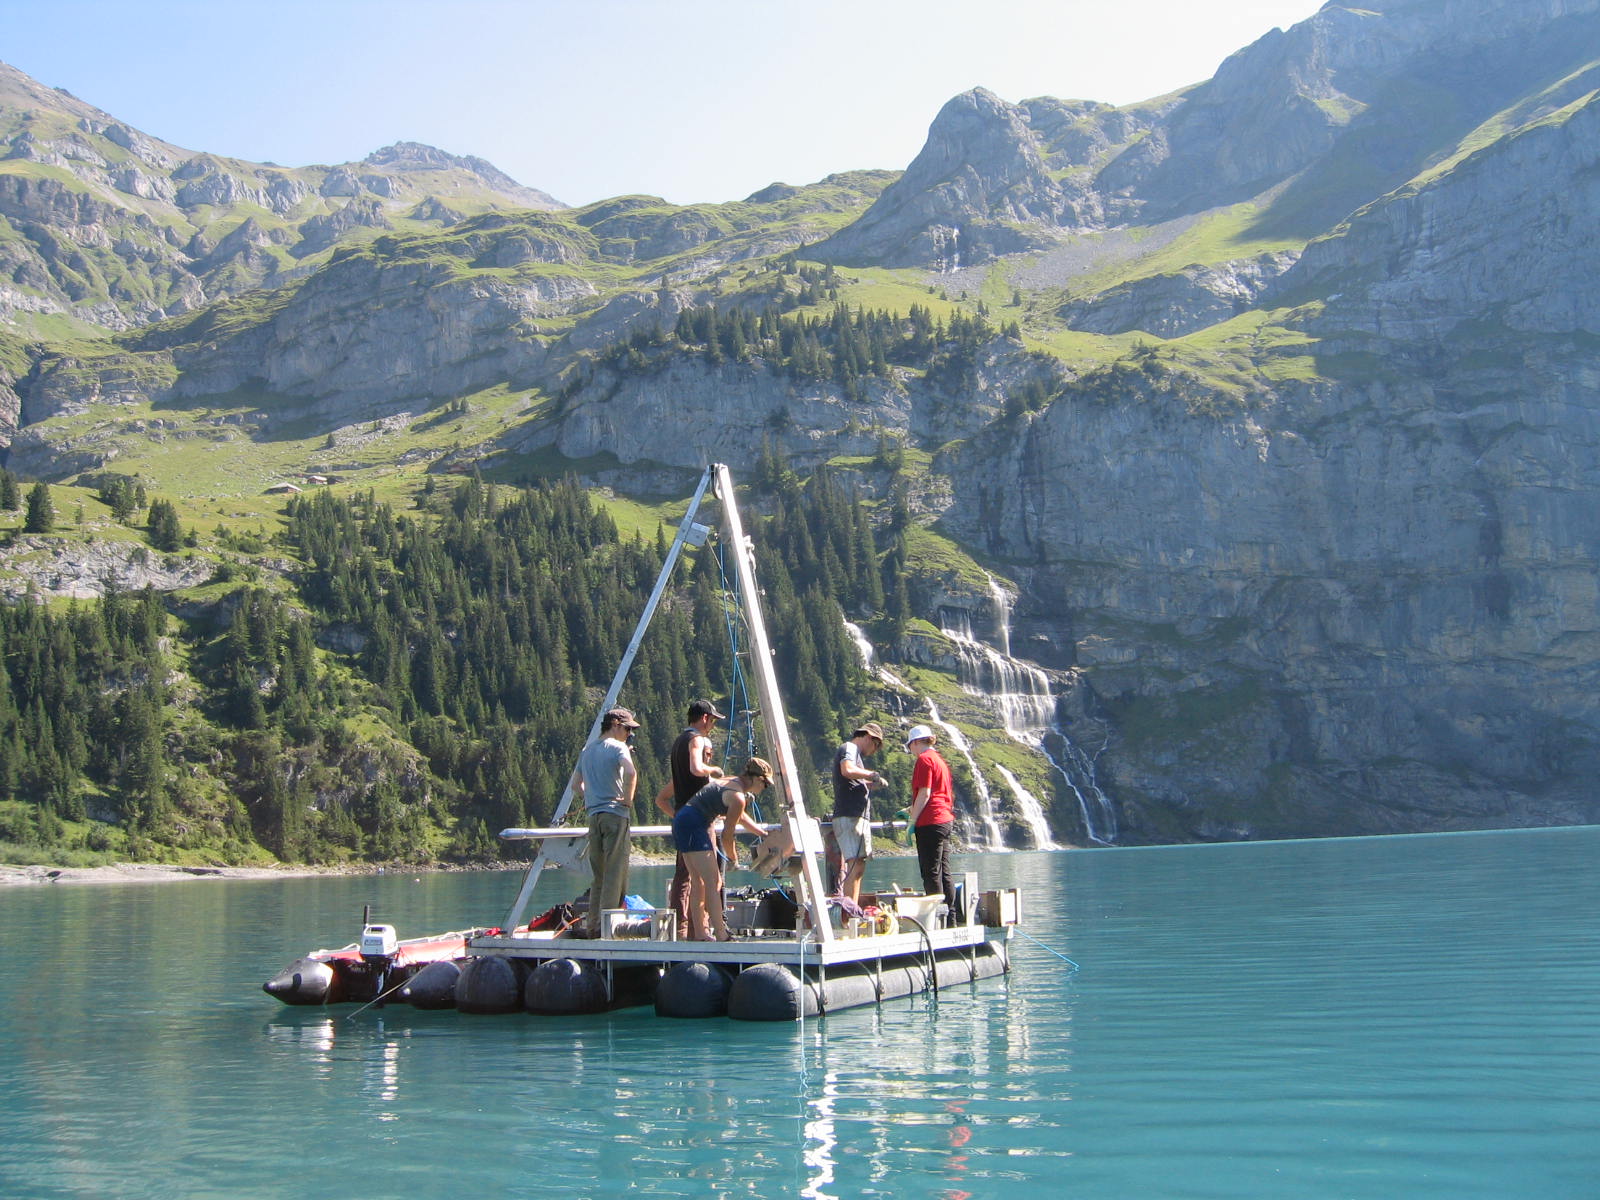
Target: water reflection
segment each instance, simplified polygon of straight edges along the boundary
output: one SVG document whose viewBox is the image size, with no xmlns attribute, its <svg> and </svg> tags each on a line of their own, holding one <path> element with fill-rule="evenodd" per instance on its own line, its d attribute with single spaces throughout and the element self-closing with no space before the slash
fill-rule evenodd
<svg viewBox="0 0 1600 1200">
<path fill-rule="evenodd" d="M 801 1196 L 839 1198 L 877 1189 L 949 1200 L 981 1194 L 1014 1170 L 1016 1160 L 1050 1152 L 1028 1143 L 1040 1136 L 1051 1136 L 1056 1123 L 1039 1119 L 1035 1111 L 1070 1097 L 1040 1095 L 1041 1078 L 1054 1087 L 1070 1070 L 1071 1039 L 1061 1028 L 1047 1038 L 1032 1025 L 1029 1000 L 1008 983 L 989 982 L 944 989 L 937 997 L 918 997 L 835 1016 L 808 1028 L 800 1040 L 797 1075 L 801 1085 L 803 1151 Z"/>
<path fill-rule="evenodd" d="M 369 1064 L 365 1092 L 383 1105 L 391 1104 L 398 1096 L 399 1082 L 400 1043 L 397 1039 L 375 1041 L 373 1048 L 375 1053 Z M 393 1121 L 399 1118 L 392 1111 L 380 1111 L 374 1114 L 380 1121 Z"/>
<path fill-rule="evenodd" d="M 839 1200 L 833 1194 L 824 1190 L 825 1186 L 833 1183 L 835 1176 L 833 1153 L 837 1140 L 834 1123 L 836 1075 L 828 1072 L 823 1078 L 821 1094 L 807 1100 L 808 1118 L 804 1124 L 805 1142 L 803 1150 L 803 1162 L 807 1174 L 806 1185 L 799 1195 L 817 1200 Z"/>
<path fill-rule="evenodd" d="M 284 1052 L 298 1062 L 316 1078 L 327 1079 L 332 1072 L 336 1026 L 334 1016 L 305 1015 L 293 1020 L 275 1020 L 267 1023 L 263 1031 L 269 1045 Z"/>
<path fill-rule="evenodd" d="M 949 1128 L 949 1145 L 953 1152 L 962 1149 L 970 1142 L 972 1135 L 971 1127 L 963 1123 L 956 1123 Z M 953 1154 L 948 1158 L 947 1169 L 952 1182 L 963 1179 L 968 1161 L 966 1154 Z M 956 1188 L 950 1188 L 940 1193 L 941 1200 L 968 1200 L 972 1193 Z M 959 1117 L 965 1117 L 965 1105 L 960 1102 L 951 1102 L 947 1107 L 948 1111 Z"/>
</svg>

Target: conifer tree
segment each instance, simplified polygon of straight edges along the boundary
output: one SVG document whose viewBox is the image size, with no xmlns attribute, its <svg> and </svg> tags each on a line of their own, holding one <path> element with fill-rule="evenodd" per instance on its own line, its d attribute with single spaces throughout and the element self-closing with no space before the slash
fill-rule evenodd
<svg viewBox="0 0 1600 1200">
<path fill-rule="evenodd" d="M 23 528 L 25 533 L 48 534 L 54 530 L 56 518 L 48 486 L 42 481 L 34 484 L 28 494 Z"/>
<path fill-rule="evenodd" d="M 170 501 L 158 499 L 150 502 L 148 526 L 150 542 L 155 549 L 169 553 L 175 552 L 181 548 L 183 541 L 182 529 L 175 507 Z"/>
</svg>

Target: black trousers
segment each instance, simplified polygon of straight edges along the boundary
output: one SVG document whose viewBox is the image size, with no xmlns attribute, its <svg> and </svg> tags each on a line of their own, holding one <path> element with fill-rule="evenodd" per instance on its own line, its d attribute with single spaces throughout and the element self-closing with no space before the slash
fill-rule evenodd
<svg viewBox="0 0 1600 1200">
<path fill-rule="evenodd" d="M 925 894 L 943 894 L 953 911 L 956 906 L 954 881 L 949 868 L 950 845 L 953 827 L 951 823 L 914 826 L 914 832 L 920 870 Z"/>
</svg>

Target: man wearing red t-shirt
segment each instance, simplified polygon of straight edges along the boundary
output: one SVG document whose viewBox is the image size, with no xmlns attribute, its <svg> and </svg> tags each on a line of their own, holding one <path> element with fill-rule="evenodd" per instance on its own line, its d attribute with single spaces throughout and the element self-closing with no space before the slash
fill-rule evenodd
<svg viewBox="0 0 1600 1200">
<path fill-rule="evenodd" d="M 953 915 L 957 906 L 953 879 L 949 867 L 950 842 L 954 818 L 954 810 L 951 773 L 947 763 L 934 747 L 936 737 L 927 725 L 917 725 L 907 734 L 906 751 L 917 756 L 913 769 L 911 788 L 913 799 L 910 811 L 925 894 L 943 894 Z"/>
</svg>

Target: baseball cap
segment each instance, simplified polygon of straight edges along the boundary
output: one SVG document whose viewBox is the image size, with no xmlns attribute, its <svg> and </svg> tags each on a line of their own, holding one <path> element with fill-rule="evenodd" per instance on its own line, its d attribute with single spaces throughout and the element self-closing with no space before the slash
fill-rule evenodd
<svg viewBox="0 0 1600 1200">
<path fill-rule="evenodd" d="M 609 710 L 605 713 L 602 723 L 602 728 L 608 728 L 615 725 L 620 724 L 627 728 L 633 729 L 640 728 L 639 723 L 634 717 L 631 711 L 625 708 L 618 707 Z"/>
<path fill-rule="evenodd" d="M 691 702 L 688 708 L 688 719 L 693 721 L 703 716 L 708 715 L 718 720 L 726 719 L 725 714 L 719 711 L 712 701 L 702 699 L 698 699 Z"/>
</svg>

